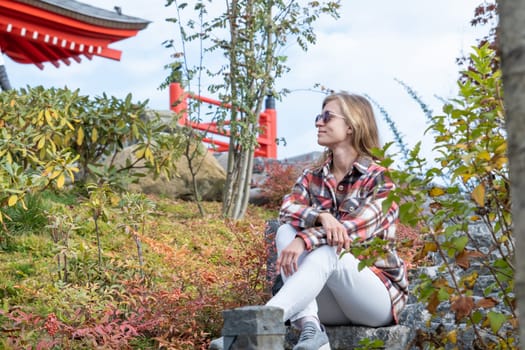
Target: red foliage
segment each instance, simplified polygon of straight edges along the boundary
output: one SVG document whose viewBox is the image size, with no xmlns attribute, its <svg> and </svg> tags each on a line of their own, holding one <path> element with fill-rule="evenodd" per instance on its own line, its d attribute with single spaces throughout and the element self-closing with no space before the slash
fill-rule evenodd
<svg viewBox="0 0 525 350">
<path fill-rule="evenodd" d="M 297 165 L 293 165 L 280 163 L 271 163 L 267 165 L 266 170 L 267 177 L 263 184 L 261 191 L 266 200 L 265 206 L 274 209 L 280 207 L 283 197 L 290 192 L 297 179 L 301 172 L 301 168 Z"/>
<path fill-rule="evenodd" d="M 256 305 L 264 303 L 268 296 L 266 292 L 266 247 L 261 227 L 249 222 L 227 221 L 226 225 L 235 238 L 236 244 L 241 246 L 240 250 L 226 249 L 219 264 L 212 266 L 204 264 L 193 271 L 193 266 L 184 266 L 186 260 L 196 258 L 189 255 L 191 251 L 177 250 L 172 246 L 159 241 L 142 237 L 143 241 L 148 243 L 151 249 L 163 255 L 167 265 L 173 267 L 174 275 L 173 280 L 167 286 L 155 288 L 140 281 L 129 281 L 124 284 L 125 291 L 122 295 L 121 305 L 127 305 L 127 318 L 140 316 L 141 328 L 137 329 L 141 335 L 155 340 L 159 348 L 174 349 L 207 349 L 211 339 L 219 336 L 223 321 L 222 310 L 247 305 Z M 205 249 L 202 254 L 208 254 Z"/>
<path fill-rule="evenodd" d="M 416 267 L 421 262 L 417 260 L 417 256 L 419 251 L 423 248 L 424 242 L 420 232 L 418 228 L 411 227 L 403 224 L 398 224 L 396 235 L 398 242 L 397 249 L 400 256 L 405 262 L 409 269 Z"/>
<path fill-rule="evenodd" d="M 54 336 L 57 332 L 59 330 L 60 324 L 55 314 L 51 313 L 52 314 L 48 314 L 47 319 L 44 324 L 44 328 L 45 328 L 49 335 Z"/>
</svg>

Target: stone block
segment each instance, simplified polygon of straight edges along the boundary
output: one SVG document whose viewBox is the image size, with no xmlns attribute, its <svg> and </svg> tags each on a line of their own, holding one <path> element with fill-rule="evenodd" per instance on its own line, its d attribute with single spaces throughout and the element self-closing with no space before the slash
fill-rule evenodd
<svg viewBox="0 0 525 350">
<path fill-rule="evenodd" d="M 223 311 L 224 324 L 222 331 L 222 344 L 215 343 L 210 349 L 220 349 L 220 344 L 224 350 L 258 350 L 271 349 L 279 350 L 283 349 L 286 329 L 282 321 L 283 314 L 283 310 L 275 307 L 263 306 L 247 306 Z"/>
<path fill-rule="evenodd" d="M 359 347 L 359 342 L 364 339 L 368 339 L 372 340 L 379 339 L 383 341 L 383 349 L 396 350 L 403 350 L 407 349 L 412 339 L 412 333 L 410 327 L 399 325 L 394 326 L 373 328 L 356 326 L 336 326 L 326 327 L 327 334 L 329 338 L 331 350 L 351 350 Z M 291 350 L 296 343 L 300 333 L 297 329 L 290 328 L 286 336 L 285 343 L 285 350 Z"/>
</svg>

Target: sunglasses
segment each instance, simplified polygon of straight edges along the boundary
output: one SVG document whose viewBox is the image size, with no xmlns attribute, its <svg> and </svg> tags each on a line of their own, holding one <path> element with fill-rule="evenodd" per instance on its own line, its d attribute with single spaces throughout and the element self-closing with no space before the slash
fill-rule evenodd
<svg viewBox="0 0 525 350">
<path fill-rule="evenodd" d="M 345 119 L 347 118 L 339 114 L 329 111 L 325 111 L 320 114 L 316 116 L 315 121 L 316 125 L 319 121 L 321 121 L 325 124 L 329 122 L 333 117 L 337 117 Z"/>
</svg>

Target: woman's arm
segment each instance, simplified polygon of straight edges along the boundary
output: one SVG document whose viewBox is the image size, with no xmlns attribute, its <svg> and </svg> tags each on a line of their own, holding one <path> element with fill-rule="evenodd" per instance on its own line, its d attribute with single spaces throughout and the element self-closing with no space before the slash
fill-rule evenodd
<svg viewBox="0 0 525 350">
<path fill-rule="evenodd" d="M 382 207 L 389 194 L 395 187 L 391 180 L 384 174 L 385 169 L 376 165 L 371 165 L 364 176 L 351 186 L 351 192 L 359 193 L 359 196 L 349 196 L 338 207 L 337 220 L 342 224 L 347 236 L 340 235 L 338 226 L 333 225 L 334 220 L 323 220 L 322 226 L 315 226 L 303 229 L 297 233 L 305 242 L 307 250 L 312 250 L 322 245 L 327 244 L 347 247 L 355 239 L 366 240 L 376 236 L 386 239 L 393 239 L 395 235 L 395 225 L 397 221 L 399 212 L 397 203 L 392 202 L 389 208 L 384 212 Z M 317 211 L 318 219 L 321 212 Z"/>
<path fill-rule="evenodd" d="M 290 224 L 298 230 L 306 229 L 316 226 L 318 217 L 323 210 L 320 206 L 312 203 L 312 198 L 313 194 L 310 193 L 309 185 L 312 180 L 311 173 L 306 169 L 296 182 L 290 194 L 285 196 L 279 212 L 279 218 L 282 223 Z"/>
</svg>

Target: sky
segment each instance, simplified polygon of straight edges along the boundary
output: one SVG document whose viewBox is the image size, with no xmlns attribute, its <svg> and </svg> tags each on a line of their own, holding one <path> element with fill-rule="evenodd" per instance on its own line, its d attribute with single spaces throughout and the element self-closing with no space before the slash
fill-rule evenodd
<svg viewBox="0 0 525 350">
<path fill-rule="evenodd" d="M 324 94 L 314 87 L 317 83 L 336 91 L 343 90 L 368 96 L 386 110 L 410 147 L 422 139 L 424 152 L 430 152 L 432 141 L 423 134 L 427 126 L 425 116 L 418 105 L 396 80 L 400 80 L 411 87 L 436 114 L 441 113 L 442 100 L 456 97 L 458 71 L 456 58 L 472 53 L 471 48 L 488 28 L 473 28 L 470 24 L 475 8 L 483 0 L 442 0 L 438 1 L 418 0 L 342 0 L 341 19 L 322 18 L 314 25 L 318 41 L 305 52 L 296 45 L 290 45 L 282 53 L 287 56 L 290 72 L 277 82 L 277 89 L 287 88 L 293 91 L 276 104 L 278 124 L 277 137 L 286 140 L 278 146 L 278 158 L 283 159 L 322 149 L 317 143 L 314 116 L 320 112 Z M 32 65 L 19 64 L 4 56 L 5 65 L 13 88 L 42 85 L 48 87 L 79 89 L 81 94 L 93 96 L 107 95 L 123 98 L 130 92 L 134 101 L 149 100 L 149 107 L 158 110 L 169 110 L 169 92 L 158 88 L 169 72 L 163 67 L 172 61 L 173 50 L 165 48 L 162 43 L 171 39 L 179 40 L 176 26 L 164 20 L 168 17 L 175 17 L 175 6 L 165 7 L 165 0 L 83 0 L 88 4 L 110 10 L 119 5 L 124 14 L 149 20 L 150 24 L 136 36 L 110 45 L 109 47 L 123 51 L 120 62 L 95 56 L 91 61 L 83 56 L 81 64 L 74 62 L 69 66 L 62 64 L 58 69 L 47 62 L 43 71 Z M 393 134 L 377 109 L 376 114 L 382 142 L 392 141 Z M 192 64 L 197 64 L 198 56 L 189 58 Z"/>
</svg>

